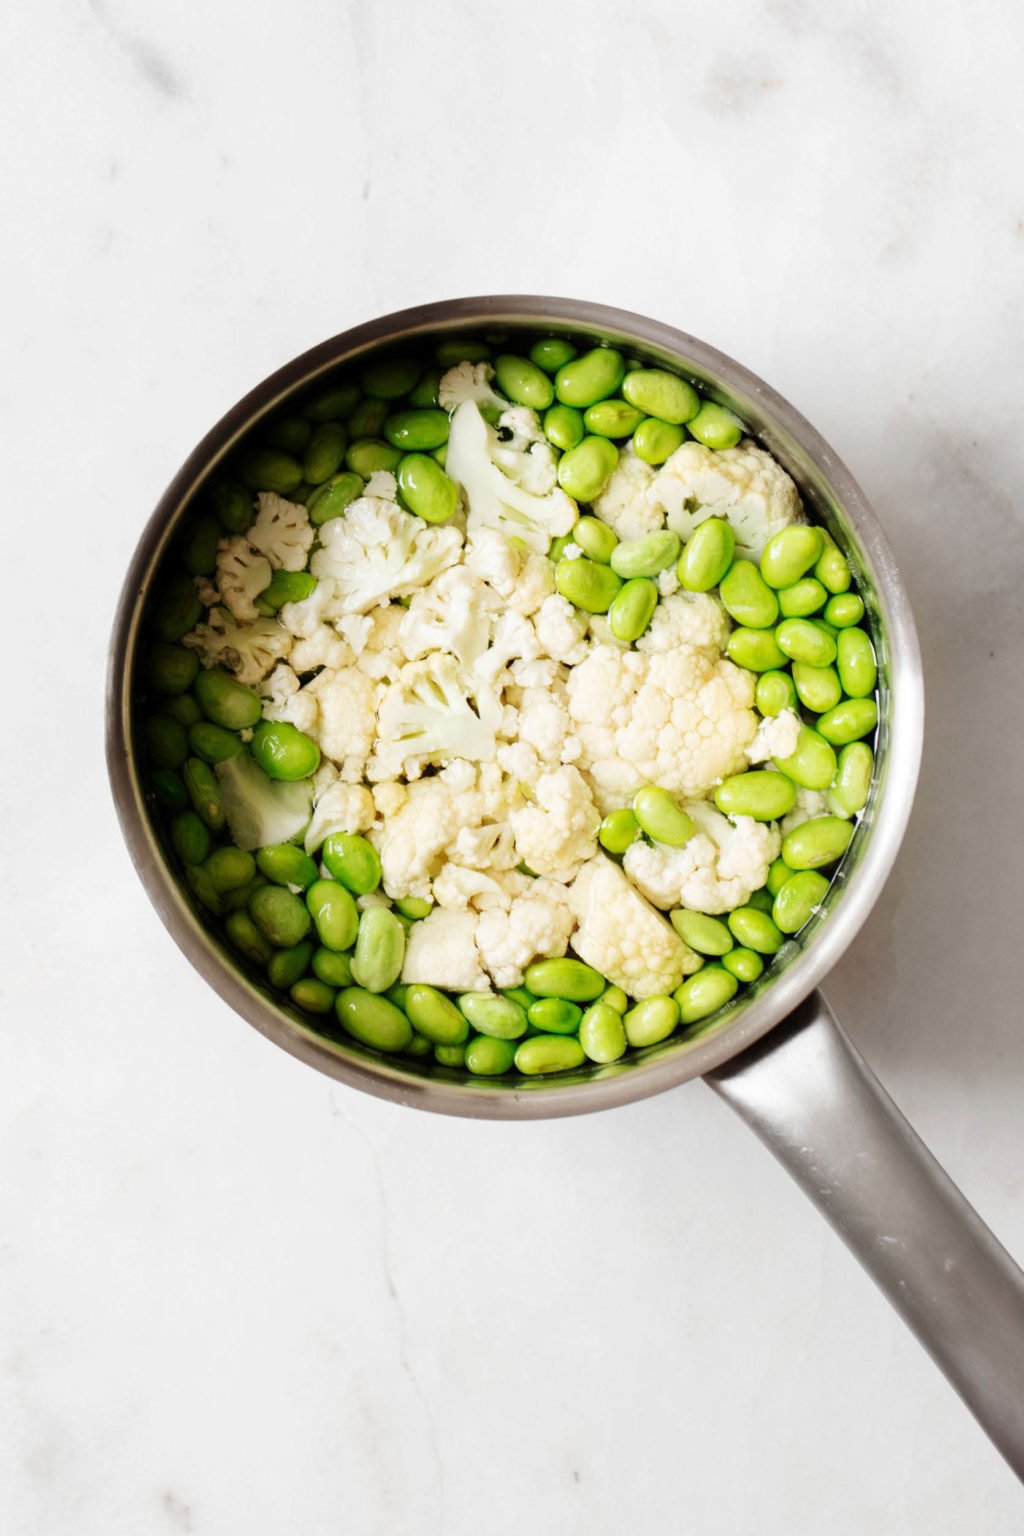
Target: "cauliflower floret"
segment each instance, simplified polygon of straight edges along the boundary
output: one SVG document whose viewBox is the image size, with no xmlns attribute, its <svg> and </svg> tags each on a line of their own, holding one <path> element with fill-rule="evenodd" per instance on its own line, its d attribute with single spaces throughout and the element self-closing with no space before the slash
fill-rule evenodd
<svg viewBox="0 0 1024 1536">
<path fill-rule="evenodd" d="M 425 659 L 405 665 L 385 692 L 379 711 L 379 737 L 377 757 L 381 767 L 391 765 L 395 777 L 410 760 L 424 764 L 459 756 L 476 762 L 494 759 L 496 738 L 502 719 L 502 703 L 493 686 L 479 679 L 466 679 L 455 658 L 436 651 Z"/>
<path fill-rule="evenodd" d="M 502 614 L 495 625 L 490 645 L 486 652 L 477 659 L 474 668 L 476 675 L 495 682 L 500 673 L 504 672 L 513 659 L 528 662 L 536 661 L 540 654 L 540 649 L 534 628 L 530 620 L 517 612 L 512 611 Z"/>
<path fill-rule="evenodd" d="M 534 802 L 510 812 L 509 819 L 519 857 L 533 873 L 564 881 L 570 880 L 582 862 L 594 855 L 597 846 L 596 837 L 601 818 L 588 785 L 575 767 L 563 766 L 540 775 L 533 786 Z"/>
<path fill-rule="evenodd" d="M 576 925 L 567 886 L 553 880 L 542 878 L 524 881 L 525 891 L 506 907 L 484 911 L 476 927 L 476 944 L 482 961 L 496 987 L 502 988 L 520 985 L 527 966 L 539 957 L 560 957 L 566 953 L 569 939 Z"/>
<path fill-rule="evenodd" d="M 466 401 L 473 401 L 479 406 L 489 406 L 501 412 L 508 407 L 509 402 L 495 392 L 490 384 L 494 376 L 494 368 L 486 362 L 475 363 L 464 361 L 456 365 L 441 376 L 438 387 L 439 406 L 450 412 Z"/>
<path fill-rule="evenodd" d="M 290 665 L 282 661 L 273 670 L 261 683 L 258 690 L 264 701 L 263 718 L 273 720 L 282 720 L 287 717 L 278 712 L 286 706 L 291 697 L 299 691 L 300 687 L 299 679 Z"/>
<path fill-rule="evenodd" d="M 464 794 L 475 788 L 477 775 L 475 765 L 463 759 L 457 758 L 447 764 L 440 772 L 438 777 L 454 794 Z"/>
<path fill-rule="evenodd" d="M 786 709 L 774 716 L 762 719 L 753 741 L 747 749 L 747 757 L 750 763 L 763 763 L 775 758 L 785 758 L 795 752 L 802 725 L 800 717 L 793 709 Z"/>
<path fill-rule="evenodd" d="M 474 940 L 479 918 L 476 912 L 436 908 L 425 918 L 413 924 L 407 939 L 402 974 L 402 983 L 423 982 L 455 992 L 489 990 L 489 981 L 480 964 Z"/>
<path fill-rule="evenodd" d="M 750 817 L 725 818 L 705 801 L 689 803 L 685 807 L 698 829 L 682 848 L 637 841 L 626 850 L 622 864 L 627 876 L 652 903 L 665 909 L 684 907 L 710 914 L 727 912 L 746 903 L 753 892 L 765 884 L 769 866 L 778 854 L 781 841 L 779 831 L 773 824 L 756 822 Z"/>
<path fill-rule="evenodd" d="M 827 796 L 824 792 L 798 787 L 796 802 L 793 808 L 780 822 L 780 829 L 783 837 L 806 821 L 825 814 L 838 814 L 831 811 Z"/>
<path fill-rule="evenodd" d="M 548 764 L 575 761 L 581 757 L 582 747 L 579 738 L 572 733 L 572 720 L 568 711 L 568 697 L 565 685 L 559 682 L 542 687 L 526 687 L 522 689 L 519 705 L 518 740 L 534 749 L 542 761 Z"/>
<path fill-rule="evenodd" d="M 636 643 L 639 650 L 649 653 L 671 652 L 682 645 L 703 647 L 720 651 L 724 649 L 731 629 L 730 621 L 718 598 L 710 594 L 680 591 L 663 598 L 658 604 L 648 628 Z"/>
<path fill-rule="evenodd" d="M 373 749 L 376 731 L 376 709 L 377 683 L 357 668 L 346 667 L 338 671 L 327 669 L 317 675 L 296 697 L 308 696 L 318 705 L 317 718 L 303 728 L 317 740 L 324 756 L 337 762 L 350 758 L 365 759 Z"/>
<path fill-rule="evenodd" d="M 592 503 L 593 512 L 610 526 L 621 540 L 635 539 L 655 531 L 664 525 L 664 512 L 649 502 L 648 493 L 655 471 L 628 447 L 620 453 L 617 465 L 604 489 Z"/>
<path fill-rule="evenodd" d="M 293 647 L 290 658 L 292 667 L 298 672 L 311 672 L 321 667 L 339 670 L 350 666 L 354 659 L 351 649 L 335 632 L 329 625 L 321 624 L 308 638 L 298 639 Z"/>
<path fill-rule="evenodd" d="M 384 889 L 391 898 L 413 895 L 430 899 L 432 882 L 445 860 L 445 851 L 465 823 L 474 819 L 476 807 L 459 798 L 439 777 L 421 780 L 406 786 L 403 797 L 381 800 L 377 790 L 374 800 L 385 818 L 379 847 Z"/>
<path fill-rule="evenodd" d="M 338 615 L 332 618 L 333 626 L 351 647 L 354 656 L 358 659 L 366 648 L 374 631 L 376 622 L 380 615 L 389 612 L 389 608 L 377 609 L 373 614 L 352 614 Z"/>
<path fill-rule="evenodd" d="M 525 786 L 532 786 L 541 773 L 540 759 L 534 748 L 521 740 L 516 740 L 498 747 L 497 758 L 499 766 L 515 780 Z"/>
<path fill-rule="evenodd" d="M 397 481 L 394 474 L 386 470 L 380 470 L 372 472 L 365 483 L 363 495 L 393 501 L 397 500 Z"/>
<path fill-rule="evenodd" d="M 217 551 L 217 584 L 221 599 L 237 621 L 255 620 L 259 614 L 254 601 L 272 580 L 272 571 L 269 561 L 254 549 L 243 535 L 219 540 Z"/>
<path fill-rule="evenodd" d="M 700 958 L 684 944 L 667 921 L 635 889 L 617 865 L 600 853 L 583 866 L 570 888 L 570 901 L 579 926 L 571 942 L 575 953 L 635 999 L 674 992 L 684 977 L 700 968 Z"/>
<path fill-rule="evenodd" d="M 433 897 L 438 906 L 447 909 L 464 911 L 470 908 L 480 911 L 507 905 L 511 897 L 497 878 L 480 870 L 449 862 L 443 866 L 433 882 Z"/>
<path fill-rule="evenodd" d="M 279 611 L 278 617 L 288 632 L 297 638 L 309 638 L 317 632 L 333 614 L 336 605 L 334 583 L 330 580 L 321 580 L 308 597 L 299 601 L 284 604 Z"/>
<path fill-rule="evenodd" d="M 545 555 L 527 551 L 522 558 L 519 573 L 514 590 L 508 600 L 509 606 L 525 616 L 532 616 L 555 591 L 554 565 Z"/>
<path fill-rule="evenodd" d="M 656 582 L 660 596 L 666 598 L 676 593 L 681 588 L 676 565 L 672 565 L 658 574 Z"/>
<path fill-rule="evenodd" d="M 501 605 L 498 596 L 477 576 L 463 567 L 453 567 L 440 575 L 428 586 L 415 595 L 399 621 L 400 643 L 406 657 L 413 661 L 430 652 L 440 650 L 451 652 L 463 666 L 470 666 L 481 658 L 487 647 L 492 625 Z M 504 666 L 503 662 L 487 675 L 493 676 Z"/>
<path fill-rule="evenodd" d="M 392 597 L 415 592 L 441 571 L 458 561 L 463 537 L 457 526 L 433 527 L 387 500 L 363 496 L 352 502 L 343 517 L 333 518 L 320 529 L 321 548 L 313 554 L 310 570 L 318 579 L 333 578 L 339 611 L 343 613 L 363 613 Z"/>
<path fill-rule="evenodd" d="M 537 495 L 545 496 L 555 487 L 557 480 L 557 466 L 552 448 L 544 434 L 535 412 L 525 406 L 513 406 L 504 411 L 498 420 L 495 445 L 492 454 L 494 461 L 521 487 Z"/>
<path fill-rule="evenodd" d="M 584 661 L 588 650 L 586 617 L 565 598 L 557 593 L 546 598 L 540 607 L 534 620 L 534 624 L 541 652 L 559 662 L 572 666 Z"/>
<path fill-rule="evenodd" d="M 648 504 L 666 514 L 668 526 L 686 541 L 700 524 L 713 516 L 727 520 L 735 533 L 737 554 L 758 562 L 768 540 L 786 526 L 803 520 L 799 494 L 796 485 L 782 467 L 765 451 L 748 438 L 733 448 L 713 451 L 694 441 L 687 441 L 666 461 L 648 489 Z"/>
<path fill-rule="evenodd" d="M 464 563 L 467 568 L 495 589 L 501 596 L 508 598 L 513 595 L 519 577 L 521 562 L 520 552 L 502 532 L 491 528 L 478 528 L 469 533 L 465 551 Z"/>
<path fill-rule="evenodd" d="M 746 768 L 745 750 L 754 737 L 759 719 L 753 709 L 754 680 L 751 674 L 703 649 L 684 645 L 671 652 L 650 654 L 600 645 L 592 648 L 586 660 L 570 672 L 567 685 L 569 709 L 582 750 L 578 765 L 588 771 L 602 810 L 624 804 L 645 783 L 658 784 L 673 793 L 696 798 L 705 795 L 721 778 Z"/>
<path fill-rule="evenodd" d="M 274 568 L 294 572 L 304 570 L 315 535 L 304 505 L 289 502 L 273 492 L 261 492 L 257 498 L 258 514 L 247 535 L 249 543 L 266 556 Z"/>
<path fill-rule="evenodd" d="M 506 821 L 488 821 L 476 827 L 463 827 L 448 850 L 453 862 L 467 866 L 477 871 L 490 870 L 504 871 L 512 869 L 519 860 L 511 827 Z"/>
<path fill-rule="evenodd" d="M 292 639 L 275 619 L 257 619 L 250 623 L 238 624 L 225 607 L 210 609 L 206 623 L 201 623 L 183 639 L 184 646 L 200 651 L 205 666 L 221 665 L 234 674 L 238 680 L 250 686 L 258 684 L 278 660 L 286 658 L 292 649 Z"/>
<path fill-rule="evenodd" d="M 545 656 L 530 660 L 522 659 L 513 661 L 510 669 L 514 686 L 520 688 L 550 688 L 557 683 L 563 683 L 567 671 L 557 662 Z"/>
<path fill-rule="evenodd" d="M 552 538 L 569 532 L 578 517 L 576 503 L 559 488 L 552 489 L 545 495 L 537 495 L 511 480 L 495 461 L 494 455 L 498 445 L 497 437 L 482 416 L 476 404 L 468 400 L 457 407 L 452 418 L 446 458 L 446 472 L 461 486 L 468 505 L 467 529 L 471 532 L 489 527 L 521 540 L 539 554 L 546 555 Z"/>
<path fill-rule="evenodd" d="M 305 835 L 305 848 L 308 855 L 317 852 L 328 837 L 337 832 L 363 833 L 373 825 L 376 813 L 373 797 L 364 785 L 336 781 L 317 795 L 314 785 L 315 798 L 313 815 Z"/>
</svg>

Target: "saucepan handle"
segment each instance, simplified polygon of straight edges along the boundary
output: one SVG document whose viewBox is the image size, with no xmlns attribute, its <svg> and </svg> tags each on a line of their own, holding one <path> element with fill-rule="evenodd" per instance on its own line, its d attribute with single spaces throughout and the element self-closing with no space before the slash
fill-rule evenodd
<svg viewBox="0 0 1024 1536">
<path fill-rule="evenodd" d="M 940 1367 L 1019 1477 L 1024 1481 L 1024 1275 L 915 1134 L 836 1021 L 822 995 L 814 994 L 782 1025 L 754 1047 L 708 1076 L 709 1084 L 741 1116 L 793 1176 L 855 1254 Z"/>
</svg>

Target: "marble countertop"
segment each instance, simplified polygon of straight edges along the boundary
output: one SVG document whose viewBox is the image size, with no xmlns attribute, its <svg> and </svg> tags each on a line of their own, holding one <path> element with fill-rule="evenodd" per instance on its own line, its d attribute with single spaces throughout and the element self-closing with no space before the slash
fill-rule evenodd
<svg viewBox="0 0 1024 1536">
<path fill-rule="evenodd" d="M 133 874 L 111 810 L 102 755 L 103 658 L 117 587 L 147 512 L 186 452 L 234 399 L 289 356 L 363 318 L 432 298 L 491 291 L 570 293 L 654 314 L 738 356 L 812 417 L 867 489 L 905 566 L 922 634 L 930 716 L 920 795 L 903 853 L 878 908 L 827 987 L 850 1032 L 953 1176 L 1012 1250 L 1024 1253 L 1019 982 L 1022 588 L 1024 178 L 1019 164 L 1021 9 L 1006 0 L 977 5 L 740 0 L 717 11 L 689 0 L 476 6 L 220 0 L 197 11 L 166 0 L 54 0 L 8 10 L 0 135 L 6 190 L 3 285 L 7 654 L 16 687 L 3 734 L 3 1024 L 0 1030 L 0 1527 L 13 1536 L 136 1536 L 136 1532 L 418 1536 L 536 1532 L 935 1536 L 1020 1529 L 1020 1488 L 928 1359 L 794 1186 L 702 1083 L 596 1118 L 527 1125 L 481 1125 L 407 1113 L 334 1085 L 271 1047 L 206 989 L 165 933 Z"/>
</svg>

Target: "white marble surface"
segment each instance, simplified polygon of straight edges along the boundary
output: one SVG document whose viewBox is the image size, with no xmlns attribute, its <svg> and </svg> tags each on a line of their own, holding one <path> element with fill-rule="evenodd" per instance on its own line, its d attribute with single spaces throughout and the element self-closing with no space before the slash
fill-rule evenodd
<svg viewBox="0 0 1024 1536">
<path fill-rule="evenodd" d="M 233 400 L 288 356 L 364 317 L 430 298 L 485 291 L 565 292 L 637 308 L 708 338 L 767 377 L 817 422 L 867 487 L 906 566 L 924 638 L 930 718 L 920 797 L 906 847 L 880 907 L 828 988 L 854 1036 L 949 1169 L 1010 1246 L 1024 1252 L 1020 1008 L 1021 647 L 1024 180 L 1020 168 L 1020 9 L 1008 0 L 811 4 L 809 0 L 482 5 L 243 0 L 52 0 L 5 8 L 0 140 L 4 171 L 5 658 L 3 909 L 0 1232 L 0 1527 L 11 1536 L 133 1536 L 149 1533 L 646 1533 L 927 1536 L 1020 1530 L 1020 1489 L 933 1367 L 787 1178 L 701 1084 L 598 1118 L 524 1126 L 477 1125 L 406 1113 L 337 1087 L 271 1048 L 206 990 L 165 934 L 132 873 L 109 803 L 101 749 L 103 652 L 118 584 L 144 517 L 186 451 Z"/>
</svg>

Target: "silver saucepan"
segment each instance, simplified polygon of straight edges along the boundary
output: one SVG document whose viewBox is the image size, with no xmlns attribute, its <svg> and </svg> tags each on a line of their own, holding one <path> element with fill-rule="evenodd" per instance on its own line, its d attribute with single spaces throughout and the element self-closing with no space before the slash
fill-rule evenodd
<svg viewBox="0 0 1024 1536">
<path fill-rule="evenodd" d="M 907 595 L 880 526 L 855 481 L 816 431 L 778 394 L 730 358 L 689 336 L 639 315 L 573 300 L 499 296 L 445 302 L 403 311 L 352 329 L 300 356 L 259 385 L 213 427 L 175 476 L 142 534 L 121 594 L 111 646 L 108 685 L 107 754 L 114 796 L 129 851 L 150 897 L 181 950 L 227 1003 L 276 1044 L 340 1081 L 407 1106 L 472 1117 L 530 1119 L 613 1108 L 701 1075 L 742 1116 L 803 1187 L 903 1316 L 1020 1477 L 1024 1477 L 1024 1276 L 905 1122 L 815 989 L 850 944 L 877 899 L 897 853 L 910 814 L 922 745 L 923 695 L 919 649 Z M 879 657 L 881 704 L 877 785 L 824 908 L 760 979 L 690 1038 L 675 1038 L 608 1066 L 531 1080 L 476 1079 L 414 1060 L 384 1059 L 355 1045 L 326 1040 L 254 978 L 205 926 L 161 853 L 141 786 L 132 702 L 142 607 L 162 555 L 193 497 L 251 428 L 314 383 L 325 384 L 341 365 L 422 338 L 473 332 L 509 337 L 542 329 L 623 346 L 647 363 L 681 369 L 713 397 L 736 411 L 752 433 L 793 475 L 814 518 L 825 524 L 854 563 Z"/>
</svg>

